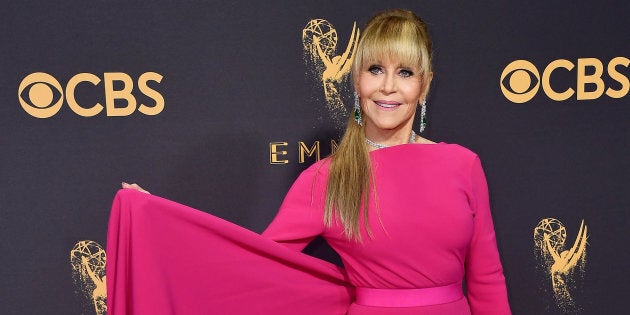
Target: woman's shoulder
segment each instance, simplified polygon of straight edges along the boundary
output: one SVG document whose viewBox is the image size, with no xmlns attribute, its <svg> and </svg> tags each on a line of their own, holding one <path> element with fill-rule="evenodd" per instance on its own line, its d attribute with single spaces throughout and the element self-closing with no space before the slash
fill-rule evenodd
<svg viewBox="0 0 630 315">
<path fill-rule="evenodd" d="M 327 176 L 330 165 L 330 157 L 326 157 L 326 158 L 316 161 L 301 172 L 300 177 L 311 178 L 321 176 Z"/>
<path fill-rule="evenodd" d="M 451 154 L 467 159 L 474 159 L 478 157 L 478 156 L 475 152 L 468 148 L 462 145 L 454 143 L 447 143 L 442 142 L 438 143 L 443 145 L 442 146 L 447 153 Z"/>
<path fill-rule="evenodd" d="M 467 147 L 460 144 L 454 143 L 439 142 L 431 145 L 425 145 L 429 148 L 423 148 L 416 150 L 410 158 L 416 161 L 421 161 L 417 164 L 426 164 L 440 168 L 445 171 L 449 172 L 449 170 L 458 174 L 469 174 L 470 170 L 480 163 L 480 160 L 478 154 Z"/>
</svg>

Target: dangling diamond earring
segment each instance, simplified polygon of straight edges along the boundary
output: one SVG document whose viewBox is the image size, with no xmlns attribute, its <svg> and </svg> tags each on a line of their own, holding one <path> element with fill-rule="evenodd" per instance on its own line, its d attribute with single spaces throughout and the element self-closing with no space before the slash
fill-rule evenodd
<svg viewBox="0 0 630 315">
<path fill-rule="evenodd" d="M 355 97 L 354 104 L 354 118 L 358 125 L 361 126 L 362 126 L 361 110 L 359 96 L 357 92 L 355 90 L 354 95 L 354 99 Z"/>
<path fill-rule="evenodd" d="M 419 132 L 422 133 L 425 129 L 427 124 L 426 111 L 426 99 L 424 99 L 421 104 L 421 108 L 420 127 Z"/>
</svg>

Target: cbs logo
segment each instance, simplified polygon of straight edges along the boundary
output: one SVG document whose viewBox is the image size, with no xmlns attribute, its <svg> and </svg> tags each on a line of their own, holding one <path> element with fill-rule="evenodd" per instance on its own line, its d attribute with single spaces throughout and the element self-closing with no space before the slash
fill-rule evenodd
<svg viewBox="0 0 630 315">
<path fill-rule="evenodd" d="M 164 98 L 160 93 L 149 86 L 148 82 L 152 81 L 160 83 L 163 76 L 154 72 L 143 73 L 137 80 L 138 89 L 143 95 L 153 100 L 153 104 L 147 105 L 142 103 L 138 105 L 136 99 L 132 94 L 134 83 L 132 78 L 125 73 L 115 72 L 103 73 L 103 80 L 94 74 L 88 73 L 80 73 L 73 76 L 67 83 L 64 89 L 57 79 L 47 73 L 37 72 L 26 76 L 21 82 L 18 89 L 18 99 L 23 109 L 29 114 L 37 118 L 48 118 L 58 113 L 62 106 L 64 98 L 72 111 L 83 117 L 91 117 L 97 115 L 105 110 L 107 116 L 129 116 L 136 110 L 146 115 L 158 115 L 164 108 Z M 75 91 L 78 85 L 82 84 L 99 85 L 103 81 L 104 86 L 105 106 L 98 102 L 90 104 L 80 104 L 75 97 Z M 119 102 L 118 106 L 114 105 L 116 100 L 121 100 L 125 102 L 126 106 L 121 107 Z"/>
<path fill-rule="evenodd" d="M 609 78 L 616 82 L 607 87 L 602 76 L 604 72 L 604 64 L 596 58 L 581 58 L 577 60 L 576 79 L 576 90 L 571 87 L 552 87 L 550 81 L 552 74 L 557 70 L 573 71 L 576 65 L 568 60 L 562 59 L 554 60 L 546 66 L 541 76 L 535 65 L 526 60 L 516 60 L 507 65 L 501 74 L 500 87 L 503 94 L 507 99 L 515 103 L 524 103 L 532 99 L 537 93 L 541 85 L 545 94 L 551 99 L 557 101 L 564 101 L 576 95 L 578 100 L 590 100 L 599 98 L 604 94 L 612 98 L 621 98 L 627 95 L 630 89 L 630 81 L 627 74 L 623 74 L 619 68 L 625 67 L 626 73 L 630 63 L 630 59 L 623 57 L 615 57 L 608 62 L 606 69 Z"/>
</svg>

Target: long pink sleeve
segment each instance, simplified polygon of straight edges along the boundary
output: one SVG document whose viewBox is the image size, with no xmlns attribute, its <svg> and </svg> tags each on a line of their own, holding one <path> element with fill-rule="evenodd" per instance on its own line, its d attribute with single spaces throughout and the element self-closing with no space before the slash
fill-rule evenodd
<svg viewBox="0 0 630 315">
<path fill-rule="evenodd" d="M 262 235 L 282 244 L 296 251 L 301 251 L 311 241 L 317 236 L 322 234 L 324 230 L 323 219 L 323 213 L 321 207 L 321 201 L 323 197 L 321 190 L 313 189 L 315 184 L 321 185 L 323 174 L 314 174 L 320 167 L 313 166 L 300 174 L 288 192 L 275 218 Z"/>
<path fill-rule="evenodd" d="M 472 194 L 470 202 L 474 213 L 474 221 L 473 234 L 465 265 L 466 275 L 467 294 L 472 314 L 490 314 L 494 315 L 505 314 L 511 314 L 508 302 L 505 281 L 497 247 L 494 228 L 490 210 L 489 197 L 486 179 L 479 158 L 476 158 L 473 163 L 471 173 L 471 188 Z"/>
</svg>

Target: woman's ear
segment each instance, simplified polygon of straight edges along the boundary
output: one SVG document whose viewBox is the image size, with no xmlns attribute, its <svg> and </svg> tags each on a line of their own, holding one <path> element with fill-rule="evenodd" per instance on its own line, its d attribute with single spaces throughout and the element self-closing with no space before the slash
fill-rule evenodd
<svg viewBox="0 0 630 315">
<path fill-rule="evenodd" d="M 431 82 L 433 78 L 433 72 L 431 71 L 432 72 L 428 72 L 426 77 L 425 80 L 425 85 L 427 89 Z"/>
<path fill-rule="evenodd" d="M 422 99 L 426 99 L 429 89 L 429 87 L 433 78 L 433 72 L 428 72 L 426 76 L 426 78 L 424 78 L 423 84 L 423 88 L 424 88 Z"/>
</svg>

